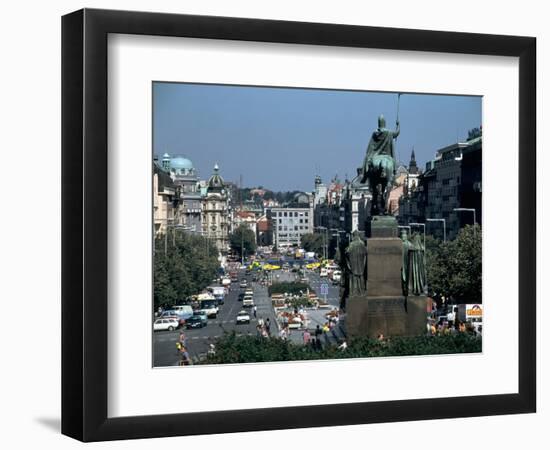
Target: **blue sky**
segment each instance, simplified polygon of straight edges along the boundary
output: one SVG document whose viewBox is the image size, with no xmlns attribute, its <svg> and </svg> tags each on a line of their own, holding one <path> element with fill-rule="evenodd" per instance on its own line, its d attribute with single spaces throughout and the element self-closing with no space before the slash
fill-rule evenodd
<svg viewBox="0 0 550 450">
<path fill-rule="evenodd" d="M 274 190 L 313 190 L 315 174 L 319 173 L 326 184 L 337 174 L 343 180 L 347 174 L 351 179 L 361 164 L 372 132 L 376 127 L 379 114 L 384 114 L 389 128 L 395 127 L 398 94 L 390 93 L 189 84 L 158 82 L 153 84 L 153 152 L 159 155 L 167 152 L 172 155 L 181 154 L 191 159 L 202 178 L 208 178 L 216 161 L 225 180 L 237 182 L 242 174 L 243 186 L 249 187 L 261 185 Z M 414 146 L 418 165 L 424 168 L 425 162 L 433 158 L 437 149 L 466 139 L 468 129 L 481 126 L 481 97 L 413 94 L 402 94 L 400 101 L 400 113 L 401 133 L 396 143 L 397 154 L 400 160 L 408 164 L 411 150 Z"/>
</svg>

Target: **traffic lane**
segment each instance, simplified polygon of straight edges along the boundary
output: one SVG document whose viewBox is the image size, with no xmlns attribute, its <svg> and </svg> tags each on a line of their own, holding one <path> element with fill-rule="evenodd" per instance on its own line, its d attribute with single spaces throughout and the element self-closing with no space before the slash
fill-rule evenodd
<svg viewBox="0 0 550 450">
<path fill-rule="evenodd" d="M 328 286 L 327 302 L 332 306 L 339 306 L 339 285 L 334 285 L 331 280 L 327 277 L 320 277 L 318 273 L 314 272 L 307 272 L 306 275 L 309 279 L 310 285 L 315 291 L 319 298 L 325 298 L 321 293 L 321 284 L 327 284 Z"/>
<path fill-rule="evenodd" d="M 253 308 L 243 308 L 242 302 L 238 300 L 239 293 L 244 292 L 244 288 L 240 289 L 238 283 L 232 283 L 231 287 L 224 300 L 224 304 L 220 306 L 217 317 L 209 319 L 206 327 L 195 329 L 183 329 L 186 337 L 188 351 L 192 358 L 198 358 L 208 352 L 210 344 L 227 332 L 235 331 L 238 335 L 255 335 L 257 322 L 253 316 Z M 181 329 L 171 332 L 154 332 L 154 366 L 171 366 L 178 365 L 179 357 L 176 346 Z M 258 298 L 257 309 L 262 312 L 263 317 L 270 317 L 270 321 L 275 322 L 275 317 L 267 293 L 265 288 L 265 295 Z M 237 314 L 243 309 L 247 310 L 251 318 L 250 324 L 236 324 Z M 256 301 L 256 294 L 259 284 L 253 282 L 253 287 L 255 291 L 255 303 Z M 247 275 L 241 270 L 239 281 Z"/>
</svg>

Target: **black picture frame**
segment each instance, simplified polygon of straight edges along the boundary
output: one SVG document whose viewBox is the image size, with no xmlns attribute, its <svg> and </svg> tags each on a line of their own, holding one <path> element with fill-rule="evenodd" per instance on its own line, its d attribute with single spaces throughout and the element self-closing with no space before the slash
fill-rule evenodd
<svg viewBox="0 0 550 450">
<path fill-rule="evenodd" d="M 84 9 L 62 17 L 62 433 L 83 441 L 91 441 L 250 431 L 509 414 L 536 412 L 536 38 L 527 37 L 431 31 L 250 19 Z M 317 45 L 489 55 L 514 56 L 519 58 L 519 264 L 519 380 L 518 393 L 444 398 L 322 405 L 111 418 L 107 417 L 108 383 L 107 291 L 108 255 L 107 206 L 108 194 L 107 171 L 107 37 L 110 33 L 201 38 Z"/>
</svg>

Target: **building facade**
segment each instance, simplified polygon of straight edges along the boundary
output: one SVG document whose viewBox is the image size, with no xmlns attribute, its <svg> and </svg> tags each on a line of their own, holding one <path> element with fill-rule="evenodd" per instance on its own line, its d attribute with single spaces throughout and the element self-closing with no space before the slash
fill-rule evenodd
<svg viewBox="0 0 550 450">
<path fill-rule="evenodd" d="M 155 161 L 153 165 L 153 214 L 154 232 L 155 236 L 166 233 L 168 227 L 173 224 L 178 205 L 178 201 L 176 193 L 176 188 L 168 173 Z"/>
<path fill-rule="evenodd" d="M 202 235 L 215 242 L 218 249 L 223 255 L 229 253 L 229 235 L 231 231 L 232 215 L 230 204 L 230 196 L 223 179 L 220 174 L 218 165 L 216 164 L 212 175 L 206 184 L 203 198 L 202 199 Z"/>
<path fill-rule="evenodd" d="M 405 194 L 401 197 L 399 205 L 399 222 L 403 225 L 413 222 L 426 223 L 426 232 L 442 239 L 445 233 L 447 239 L 454 239 L 463 225 L 474 223 L 474 209 L 476 223 L 481 225 L 481 185 L 482 163 L 482 140 L 480 130 L 478 134 L 470 134 L 468 141 L 456 143 L 438 150 L 434 160 L 427 163 L 425 172 L 418 177 L 416 189 L 409 188 Z"/>
<path fill-rule="evenodd" d="M 182 226 L 185 231 L 200 234 L 202 231 L 202 206 L 201 195 L 199 185 L 199 178 L 195 168 L 190 160 L 184 156 L 178 155 L 171 157 L 166 153 L 163 157 L 163 161 L 168 160 L 166 165 L 176 188 L 179 199 L 179 204 L 176 213 L 175 221 L 177 225 Z"/>
<path fill-rule="evenodd" d="M 304 234 L 313 233 L 314 229 L 313 206 L 313 196 L 305 193 L 298 193 L 289 205 L 282 207 L 275 207 L 267 210 L 267 217 L 269 221 L 273 244 L 278 248 L 287 248 L 295 246 L 300 246 L 301 239 Z"/>
</svg>

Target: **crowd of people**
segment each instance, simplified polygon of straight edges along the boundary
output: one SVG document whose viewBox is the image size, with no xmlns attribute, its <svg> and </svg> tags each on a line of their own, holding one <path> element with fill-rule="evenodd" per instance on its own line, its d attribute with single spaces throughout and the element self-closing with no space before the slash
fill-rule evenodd
<svg viewBox="0 0 550 450">
<path fill-rule="evenodd" d="M 451 321 L 441 320 L 436 323 L 436 320 L 430 319 L 427 325 L 427 331 L 428 335 L 434 336 L 449 335 L 455 335 L 459 333 L 466 333 L 478 336 L 482 335 L 481 334 L 481 327 L 476 328 L 472 323 L 460 321 Z"/>
</svg>

